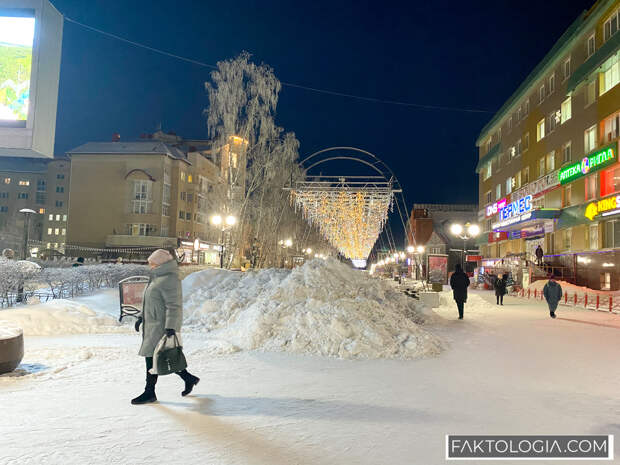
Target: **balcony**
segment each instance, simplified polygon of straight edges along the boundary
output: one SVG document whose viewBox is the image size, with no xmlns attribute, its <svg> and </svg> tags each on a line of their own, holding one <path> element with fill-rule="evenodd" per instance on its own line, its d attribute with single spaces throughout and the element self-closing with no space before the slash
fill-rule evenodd
<svg viewBox="0 0 620 465">
<path fill-rule="evenodd" d="M 154 236 L 128 235 L 107 235 L 105 243 L 105 247 L 152 247 L 157 248 L 176 247 L 177 243 L 177 238 Z"/>
<path fill-rule="evenodd" d="M 604 64 L 607 59 L 613 54 L 617 52 L 620 45 L 620 33 L 616 33 L 611 37 L 589 58 L 580 66 L 575 71 L 570 77 L 567 86 L 567 93 L 574 91 L 580 83 L 586 79 L 595 71 Z"/>
<path fill-rule="evenodd" d="M 491 162 L 499 155 L 500 151 L 501 144 L 497 142 L 497 144 L 490 148 L 490 150 L 484 156 L 480 158 L 478 163 L 476 167 L 476 173 L 480 173 L 484 166 Z"/>
</svg>

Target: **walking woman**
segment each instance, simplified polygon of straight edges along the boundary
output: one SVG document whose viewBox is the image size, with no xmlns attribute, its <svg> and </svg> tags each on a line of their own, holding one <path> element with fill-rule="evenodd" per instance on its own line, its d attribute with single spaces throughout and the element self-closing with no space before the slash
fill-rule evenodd
<svg viewBox="0 0 620 465">
<path fill-rule="evenodd" d="M 455 270 L 450 279 L 450 285 L 453 290 L 453 297 L 456 302 L 459 314 L 459 319 L 463 319 L 464 313 L 464 304 L 467 300 L 467 289 L 470 284 L 470 280 L 463 270 L 461 264 L 456 264 Z"/>
<path fill-rule="evenodd" d="M 159 375 L 148 372 L 153 366 L 153 358 L 155 347 L 164 335 L 171 337 L 180 331 L 182 323 L 182 289 L 178 274 L 178 264 L 171 253 L 162 249 L 158 249 L 149 256 L 148 261 L 151 271 L 151 279 L 145 291 L 143 305 L 142 317 L 137 320 L 135 327 L 137 332 L 141 323 L 143 339 L 139 354 L 145 358 L 146 364 L 146 385 L 144 393 L 130 401 L 135 405 L 155 402 L 157 398 L 155 394 L 155 386 Z M 185 389 L 181 392 L 182 396 L 188 395 L 200 380 L 185 370 L 175 373 L 180 376 L 185 383 Z"/>
<path fill-rule="evenodd" d="M 503 276 L 497 279 L 494 285 L 497 305 L 503 305 L 503 298 L 507 291 L 507 284 L 508 274 L 504 274 Z"/>
</svg>

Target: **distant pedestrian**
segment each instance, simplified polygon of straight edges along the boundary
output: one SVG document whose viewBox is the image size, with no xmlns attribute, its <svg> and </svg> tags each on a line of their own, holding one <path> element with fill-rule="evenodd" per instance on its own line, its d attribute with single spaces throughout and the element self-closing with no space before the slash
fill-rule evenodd
<svg viewBox="0 0 620 465">
<path fill-rule="evenodd" d="M 461 265 L 457 263 L 455 270 L 450 279 L 450 285 L 453 290 L 453 297 L 456 302 L 459 314 L 459 319 L 463 319 L 464 313 L 464 304 L 467 300 L 467 289 L 470 283 L 468 276 L 464 273 Z"/>
<path fill-rule="evenodd" d="M 544 296 L 548 304 L 551 318 L 556 318 L 555 311 L 563 295 L 561 286 L 555 281 L 555 277 L 552 273 L 549 276 L 549 281 L 545 285 L 543 291 Z"/>
<path fill-rule="evenodd" d="M 156 346 L 163 337 L 176 337 L 182 326 L 182 289 L 178 274 L 178 265 L 174 257 L 168 250 L 158 249 L 148 257 L 148 262 L 151 269 L 151 278 L 144 294 L 142 315 L 134 325 L 137 332 L 142 324 L 143 339 L 139 354 L 145 358 L 146 368 L 146 385 L 144 393 L 130 401 L 134 405 L 154 402 L 158 399 L 155 394 L 155 386 L 159 375 L 149 372 L 153 367 L 153 358 Z M 185 388 L 181 394 L 186 397 L 201 380 L 184 369 L 176 373 L 185 383 Z"/>
<path fill-rule="evenodd" d="M 509 275 L 505 274 L 496 280 L 494 286 L 497 304 L 498 305 L 503 305 L 503 297 L 507 292 L 507 282 L 508 276 Z"/>
<path fill-rule="evenodd" d="M 538 266 L 542 266 L 543 262 L 543 258 L 544 254 L 542 247 L 539 245 L 538 245 L 535 251 L 535 253 L 537 264 Z"/>
<path fill-rule="evenodd" d="M 82 257 L 78 257 L 76 261 L 72 266 L 72 267 L 76 267 L 83 266 L 84 264 L 85 259 Z"/>
</svg>

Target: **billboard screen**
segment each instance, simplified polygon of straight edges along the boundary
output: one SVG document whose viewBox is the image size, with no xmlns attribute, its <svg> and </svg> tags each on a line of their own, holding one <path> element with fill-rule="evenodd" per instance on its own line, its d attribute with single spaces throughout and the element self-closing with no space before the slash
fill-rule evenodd
<svg viewBox="0 0 620 465">
<path fill-rule="evenodd" d="M 35 26 L 34 10 L 19 10 L 14 16 L 0 10 L 0 126 L 19 127 L 25 127 L 28 118 L 32 64 L 32 57 Z"/>
</svg>

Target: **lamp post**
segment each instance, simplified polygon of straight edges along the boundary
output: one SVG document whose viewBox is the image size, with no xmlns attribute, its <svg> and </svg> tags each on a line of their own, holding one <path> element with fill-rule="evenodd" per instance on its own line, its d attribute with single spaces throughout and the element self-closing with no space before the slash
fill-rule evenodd
<svg viewBox="0 0 620 465">
<path fill-rule="evenodd" d="M 463 240 L 463 260 L 462 264 L 464 270 L 465 268 L 465 260 L 466 250 L 467 241 L 476 237 L 480 234 L 480 227 L 476 224 L 471 224 L 468 222 L 463 225 L 457 223 L 453 223 L 450 228 L 450 231 L 453 236 L 458 237 Z"/>
<path fill-rule="evenodd" d="M 237 220 L 236 216 L 230 215 L 226 216 L 225 219 L 222 215 L 216 214 L 211 217 L 211 224 L 219 228 L 221 232 L 220 237 L 220 268 L 223 268 L 224 262 L 225 245 L 224 244 L 224 232 L 232 227 L 236 224 Z"/>
<path fill-rule="evenodd" d="M 18 211 L 24 215 L 24 244 L 23 248 L 22 259 L 26 260 L 29 256 L 28 248 L 29 232 L 30 219 L 32 214 L 37 214 L 33 209 L 24 208 Z"/>
</svg>

